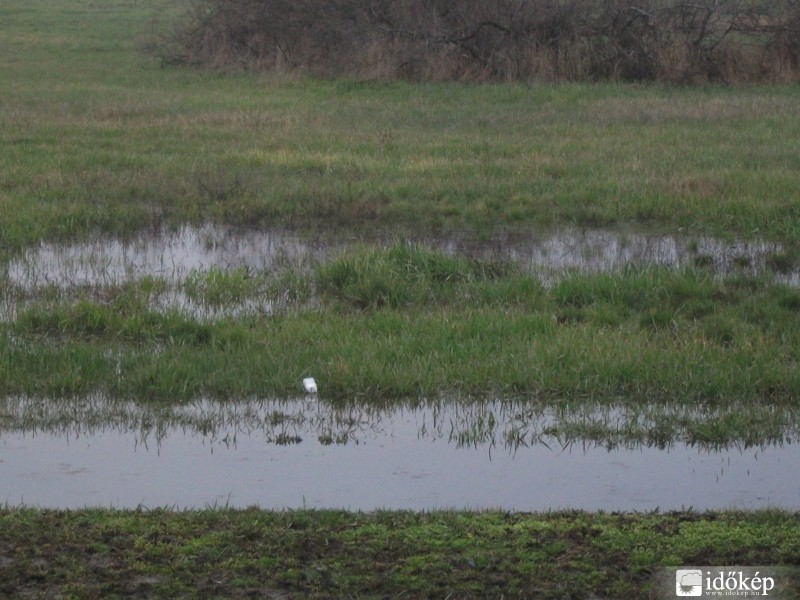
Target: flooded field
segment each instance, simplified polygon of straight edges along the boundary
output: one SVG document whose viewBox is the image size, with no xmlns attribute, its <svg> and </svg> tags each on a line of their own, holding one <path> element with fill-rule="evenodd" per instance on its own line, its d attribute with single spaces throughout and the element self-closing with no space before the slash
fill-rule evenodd
<svg viewBox="0 0 800 600">
<path fill-rule="evenodd" d="M 709 509 L 778 507 L 800 509 L 800 491 L 792 474 L 800 455 L 796 422 L 782 428 L 793 433 L 753 447 L 740 442 L 708 445 L 687 440 L 687 431 L 676 431 L 672 439 L 657 441 L 635 433 L 637 418 L 642 430 L 652 429 L 653 420 L 676 417 L 683 423 L 702 420 L 699 411 L 675 408 L 660 415 L 635 415 L 626 408 L 534 409 L 515 402 L 463 402 L 452 400 L 411 404 L 385 409 L 329 405 L 313 399 L 227 403 L 203 402 L 160 410 L 97 398 L 80 403 L 17 399 L 4 401 L 0 424 L 0 502 L 62 508 L 87 506 L 150 507 L 260 506 L 266 508 L 347 508 L 355 510 L 461 508 L 533 511 L 566 508 L 593 510 Z M 607 433 L 593 440 L 570 434 L 577 424 L 590 431 Z"/>
<path fill-rule="evenodd" d="M 66 400 L 7 397 L 0 400 L 0 502 L 58 507 L 97 506 L 133 507 L 137 505 L 191 507 L 211 505 L 371 509 L 496 508 L 525 511 L 571 508 L 602 510 L 764 508 L 800 509 L 800 491 L 790 474 L 800 455 L 798 416 L 792 405 L 730 401 L 704 404 L 651 402 L 621 395 L 618 403 L 576 402 L 537 404 L 532 393 L 525 401 L 466 401 L 457 397 L 373 405 L 367 402 L 336 404 L 314 398 L 228 402 L 205 400 L 162 406 L 109 399 L 99 393 Z M 89 291 L 101 317 L 106 295 L 114 296 L 127 284 L 151 281 L 147 308 L 176 309 L 202 318 L 250 313 L 270 316 L 276 305 L 293 302 L 281 296 L 280 279 L 274 289 L 252 285 L 244 298 L 228 295 L 232 272 L 248 283 L 260 274 L 307 273 L 354 245 L 381 246 L 397 241 L 377 236 L 371 239 L 307 238 L 285 231 L 260 232 L 212 226 L 185 227 L 125 240 L 105 239 L 68 245 L 43 243 L 6 262 L 2 317 L 9 322 L 27 302 L 66 302 Z M 645 267 L 702 268 L 720 276 L 772 274 L 778 281 L 797 287 L 800 274 L 783 245 L 757 241 L 726 241 L 700 236 L 566 229 L 560 231 L 477 241 L 456 236 L 411 241 L 448 255 L 512 265 L 550 285 L 568 272 L 613 273 Z M 119 353 L 116 371 L 97 388 L 122 381 L 121 365 L 139 366 L 135 359 L 124 360 L 127 346 L 90 347 L 106 330 L 69 325 L 72 314 L 43 317 L 27 315 L 32 337 L 8 338 L 8 374 L 15 368 L 10 359 L 38 351 L 36 332 L 54 332 L 88 331 L 87 364 L 97 369 Z M 722 354 L 696 361 L 707 374 L 738 338 L 731 325 L 719 318 L 700 331 L 699 348 L 719 343 Z M 676 326 L 677 312 L 665 319 L 651 310 L 637 325 L 647 343 L 649 333 Z M 586 317 L 575 310 L 542 319 L 544 332 Z M 201 302 L 192 287 L 211 285 L 215 273 L 221 273 L 216 303 Z M 621 369 L 616 386 L 637 390 L 644 380 Z M 192 340 L 183 361 L 201 353 L 213 332 Z M 150 341 L 124 328 L 121 339 L 134 350 Z M 183 344 L 171 334 L 160 337 L 155 352 Z M 775 385 L 762 384 L 754 373 L 752 389 L 774 393 Z M 698 320 L 714 310 L 698 303 Z M 785 296 L 780 307 L 794 307 L 794 296 Z M 314 289 L 299 302 L 314 305 Z M 242 344 L 249 333 L 237 332 L 234 343 Z M 711 376 L 704 385 L 713 391 L 718 384 Z M 346 371 L 345 361 L 337 354 L 333 360 Z M 549 371 L 563 366 L 556 356 Z M 146 374 L 139 389 L 152 385 Z"/>
<path fill-rule="evenodd" d="M 152 282 L 151 307 L 159 311 L 177 310 L 201 318 L 270 313 L 293 302 L 274 290 L 266 290 L 265 280 L 290 271 L 296 274 L 310 273 L 314 266 L 337 258 L 347 249 L 357 246 L 380 247 L 403 241 L 451 255 L 500 264 L 509 264 L 550 284 L 570 273 L 612 273 L 634 268 L 700 268 L 720 276 L 772 274 L 775 281 L 797 287 L 800 283 L 800 266 L 781 244 L 763 241 L 722 240 L 706 236 L 569 228 L 555 231 L 499 236 L 487 239 L 456 235 L 402 240 L 377 235 L 370 238 L 310 237 L 283 230 L 262 231 L 208 225 L 200 227 L 186 226 L 175 229 L 140 235 L 124 240 L 112 238 L 70 244 L 42 243 L 0 266 L 0 275 L 5 271 L 5 292 L 0 299 L 0 320 L 9 320 L 30 300 L 68 297 L 76 294 L 103 297 L 104 291 L 147 280 Z M 206 278 L 232 272 L 251 283 L 249 296 L 210 303 L 197 296 L 198 289 L 207 284 Z M 313 289 L 302 301 L 314 303 Z"/>
<path fill-rule="evenodd" d="M 60 287 L 117 285 L 143 277 L 158 277 L 174 283 L 196 270 L 220 269 L 278 270 L 291 266 L 295 267 L 331 258 L 351 244 L 383 245 L 397 241 L 393 237 L 377 236 L 371 238 L 307 237 L 282 230 L 262 231 L 208 225 L 201 227 L 186 226 L 173 230 L 141 235 L 128 240 L 105 239 L 68 245 L 45 243 L 28 250 L 8 265 L 8 276 L 11 284 L 27 291 L 46 286 Z M 482 240 L 457 235 L 407 240 L 430 248 L 474 258 L 508 261 L 549 281 L 568 272 L 612 272 L 630 268 L 657 266 L 676 268 L 701 265 L 721 274 L 754 274 L 763 272 L 786 252 L 781 244 L 762 241 L 722 240 L 706 236 L 644 233 L 609 230 L 569 228 L 551 232 L 532 232 L 526 236 L 516 234 Z M 780 278 L 797 286 L 800 271 L 797 266 L 786 266 Z"/>
</svg>

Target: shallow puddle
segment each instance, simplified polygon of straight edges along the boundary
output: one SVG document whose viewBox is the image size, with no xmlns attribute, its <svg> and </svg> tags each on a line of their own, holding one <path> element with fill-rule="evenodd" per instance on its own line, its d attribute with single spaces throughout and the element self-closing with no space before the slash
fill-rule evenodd
<svg viewBox="0 0 800 600">
<path fill-rule="evenodd" d="M 316 242 L 282 231 L 259 231 L 208 225 L 201 227 L 186 226 L 153 234 L 143 234 L 124 241 L 114 238 L 101 238 L 94 241 L 69 244 L 42 243 L 11 262 L 8 270 L 10 282 L 26 290 L 47 286 L 65 288 L 83 286 L 104 286 L 119 285 L 146 277 L 158 277 L 172 283 L 180 281 L 193 271 L 206 271 L 211 268 L 231 269 L 243 267 L 254 270 L 273 270 L 301 263 L 308 258 L 323 256 L 334 244 L 320 241 Z"/>
<path fill-rule="evenodd" d="M 252 288 L 246 297 L 211 303 L 186 291 L 212 271 L 234 272 L 251 288 L 271 285 L 269 276 L 288 271 L 309 272 L 314 264 L 334 258 L 353 245 L 390 245 L 398 239 L 377 235 L 370 238 L 308 237 L 284 230 L 255 230 L 208 225 L 200 227 L 187 226 L 123 239 L 105 238 L 72 244 L 42 243 L 3 265 L 4 293 L 0 293 L 0 320 L 11 321 L 27 302 L 45 299 L 60 301 L 73 296 L 106 298 L 107 290 L 152 278 L 150 304 L 154 310 L 178 310 L 202 319 L 219 317 L 269 314 L 292 303 L 280 293 L 280 283 L 270 291 Z M 763 241 L 725 241 L 705 236 L 672 235 L 593 229 L 568 228 L 550 232 L 532 231 L 527 235 L 513 234 L 480 241 L 470 236 L 451 234 L 434 238 L 405 239 L 432 249 L 470 258 L 509 263 L 550 283 L 570 272 L 604 273 L 639 267 L 700 267 L 723 276 L 734 274 L 756 275 L 770 270 L 778 282 L 800 286 L 800 270 L 782 245 Z M 314 304 L 313 289 L 303 301 Z"/>
<path fill-rule="evenodd" d="M 381 410 L 351 406 L 334 407 L 311 399 L 238 403 L 201 402 L 188 406 L 156 410 L 127 403 L 108 403 L 99 398 L 76 404 L 19 399 L 5 401 L 0 418 L 0 502 L 64 508 L 88 506 L 147 507 L 260 506 L 264 508 L 348 508 L 353 510 L 462 508 L 537 511 L 552 509 L 618 510 L 760 508 L 800 509 L 800 489 L 793 474 L 800 455 L 800 444 L 789 441 L 749 447 L 736 443 L 717 449 L 678 441 L 657 444 L 592 442 L 557 434 L 567 420 L 588 420 L 629 428 L 630 417 L 622 407 L 569 412 L 553 409 L 532 409 L 516 403 L 432 402 Z"/>
<path fill-rule="evenodd" d="M 118 285 L 147 276 L 162 278 L 175 283 L 193 271 L 205 271 L 213 267 L 225 269 L 275 270 L 330 258 L 353 243 L 380 245 L 395 242 L 395 238 L 382 236 L 367 239 L 309 238 L 282 230 L 266 231 L 207 225 L 202 227 L 185 226 L 155 234 L 143 234 L 128 240 L 104 239 L 67 245 L 43 243 L 12 261 L 8 267 L 8 278 L 12 284 L 26 290 L 47 286 L 68 287 Z M 597 272 L 617 271 L 632 266 L 702 266 L 720 273 L 759 273 L 766 270 L 769 261 L 785 252 L 780 244 L 761 241 L 725 241 L 705 236 L 654 234 L 594 229 L 569 228 L 551 232 L 535 232 L 482 240 L 452 234 L 434 238 L 422 238 L 409 240 L 432 248 L 476 258 L 507 260 L 526 270 L 551 278 L 568 271 Z M 783 279 L 796 283 L 800 274 L 796 267 L 787 268 Z"/>
</svg>

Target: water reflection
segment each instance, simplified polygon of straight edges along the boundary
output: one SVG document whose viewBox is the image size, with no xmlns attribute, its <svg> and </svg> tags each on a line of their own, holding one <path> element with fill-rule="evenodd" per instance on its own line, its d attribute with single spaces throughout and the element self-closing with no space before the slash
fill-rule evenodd
<svg viewBox="0 0 800 600">
<path fill-rule="evenodd" d="M 307 398 L 226 403 L 206 401 L 175 407 L 154 407 L 124 402 L 110 402 L 99 396 L 79 401 L 5 399 L 0 405 L 0 501 L 62 507 L 90 505 L 200 507 L 208 504 L 257 505 L 274 508 L 309 506 L 360 509 L 504 508 L 510 510 L 544 510 L 552 508 L 580 508 L 590 510 L 650 510 L 657 508 L 800 507 L 800 491 L 791 474 L 800 455 L 797 415 L 772 409 L 763 414 L 753 409 L 747 414 L 762 425 L 761 436 L 746 440 L 731 430 L 727 439 L 702 439 L 702 432 L 719 430 L 739 408 L 713 411 L 676 406 L 666 408 L 625 406 L 582 408 L 535 406 L 517 401 L 482 402 L 451 399 L 378 407 L 360 404 L 334 405 Z"/>
<path fill-rule="evenodd" d="M 128 435 L 138 444 L 156 447 L 176 431 L 202 439 L 210 446 L 235 447 L 240 436 L 259 436 L 266 444 L 291 445 L 314 439 L 322 445 L 356 445 L 392 437 L 396 424 L 414 428 L 420 441 L 445 443 L 454 447 L 511 453 L 537 445 L 562 450 L 572 445 L 600 447 L 610 451 L 622 448 L 651 447 L 663 449 L 678 445 L 693 445 L 705 450 L 758 447 L 794 442 L 800 432 L 800 411 L 774 406 L 689 406 L 680 403 L 595 405 L 559 403 L 540 404 L 522 400 L 483 400 L 452 398 L 375 404 L 347 402 L 331 403 L 312 397 L 239 401 L 198 400 L 181 405 L 156 405 L 110 399 L 100 394 L 78 399 L 45 399 L 11 397 L 0 400 L 0 433 L 45 434 L 74 439 L 113 431 Z"/>
<path fill-rule="evenodd" d="M 398 240 L 388 236 L 353 239 L 330 237 L 309 238 L 283 230 L 252 230 L 213 225 L 199 227 L 187 226 L 154 234 L 143 234 L 127 240 L 105 238 L 72 244 L 43 243 L 27 251 L 8 265 L 8 277 L 11 284 L 27 290 L 50 286 L 64 288 L 119 285 L 147 276 L 158 277 L 175 284 L 192 271 L 205 271 L 211 268 L 231 269 L 244 268 L 255 271 L 271 271 L 306 265 L 311 260 L 326 260 L 351 244 L 384 245 Z M 663 266 L 668 267 L 703 266 L 721 274 L 740 273 L 754 274 L 763 272 L 787 252 L 781 244 L 763 241 L 723 240 L 706 236 L 643 233 L 596 229 L 565 228 L 555 231 L 500 235 L 487 240 L 478 240 L 471 236 L 454 234 L 409 240 L 432 248 L 476 258 L 511 261 L 521 268 L 551 279 L 569 271 L 594 272 L 618 271 L 627 267 Z M 780 279 L 797 285 L 800 274 L 797 265 L 787 264 Z"/>
<path fill-rule="evenodd" d="M 0 321 L 12 321 L 27 302 L 60 301 L 78 297 L 104 299 L 133 283 L 147 292 L 150 308 L 161 311 L 178 310 L 202 319 L 269 315 L 291 306 L 315 307 L 318 302 L 309 275 L 315 264 L 331 259 L 353 244 L 388 245 L 399 241 L 379 234 L 371 238 L 308 237 L 283 230 L 253 230 L 211 225 L 186 227 L 139 235 L 130 239 L 104 238 L 71 244 L 43 243 L 0 265 Z M 516 266 L 549 284 L 571 272 L 599 273 L 618 272 L 631 267 L 702 268 L 723 276 L 771 273 L 776 281 L 794 286 L 800 285 L 800 270 L 793 254 L 780 244 L 764 241 L 722 240 L 705 236 L 673 235 L 593 229 L 568 228 L 550 232 L 532 231 L 527 234 L 507 234 L 480 241 L 472 236 L 451 234 L 434 238 L 407 239 L 426 247 L 472 259 Z"/>
</svg>

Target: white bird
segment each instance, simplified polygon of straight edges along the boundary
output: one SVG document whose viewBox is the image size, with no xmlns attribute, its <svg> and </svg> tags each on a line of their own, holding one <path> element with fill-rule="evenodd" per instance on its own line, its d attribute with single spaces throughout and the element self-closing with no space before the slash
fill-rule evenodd
<svg viewBox="0 0 800 600">
<path fill-rule="evenodd" d="M 312 394 L 317 394 L 317 385 L 313 377 L 308 377 L 303 379 L 302 383 L 304 388 L 307 393 Z"/>
</svg>

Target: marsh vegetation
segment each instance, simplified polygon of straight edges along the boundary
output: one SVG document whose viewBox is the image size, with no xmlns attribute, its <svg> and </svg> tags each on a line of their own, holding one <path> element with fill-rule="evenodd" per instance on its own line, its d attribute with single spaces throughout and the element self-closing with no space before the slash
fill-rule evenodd
<svg viewBox="0 0 800 600">
<path fill-rule="evenodd" d="M 800 391 L 800 294 L 798 276 L 800 102 L 787 20 L 768 33 L 738 31 L 713 44 L 727 18 L 746 25 L 746 3 L 721 2 L 681 81 L 749 79 L 736 69 L 769 65 L 754 86 L 622 84 L 635 65 L 603 53 L 609 80 L 589 83 L 565 71 L 562 83 L 495 83 L 509 73 L 467 65 L 405 80 L 380 77 L 315 78 L 300 69 L 257 70 L 225 67 L 166 64 L 139 50 L 157 11 L 157 27 L 175 23 L 181 12 L 160 0 L 14 2 L 0 8 L 0 105 L 0 422 L 0 441 L 112 434 L 157 445 L 179 430 L 227 447 L 247 432 L 260 434 L 260 452 L 306 448 L 361 450 L 374 425 L 398 413 L 427 416 L 418 438 L 446 439 L 459 449 L 484 447 L 520 455 L 548 446 L 659 451 L 686 447 L 723 452 L 796 450 Z M 798 564 L 796 516 L 781 511 L 629 514 L 533 514 L 219 510 L 55 511 L 8 507 L 0 515 L 0 591 L 7 596 L 188 596 L 199 588 L 226 597 L 402 594 L 476 596 L 497 591 L 527 597 L 650 597 L 656 564 Z M 321 389 L 312 412 L 297 411 L 300 380 L 314 375 Z M 661 22 L 633 19 L 632 28 L 674 26 L 669 12 Z M 751 35 L 768 46 L 749 46 L 743 62 L 737 44 Z M 482 85 L 443 81 L 455 75 L 495 81 Z M 693 31 L 656 39 L 684 44 Z M 204 64 L 215 57 L 195 54 L 180 58 Z M 646 79 L 665 80 L 655 62 Z M 788 18 L 794 3 L 773 3 Z"/>
<path fill-rule="evenodd" d="M 21 288 L 17 295 L 27 297 L 1 327 L 2 393 L 60 396 L 102 391 L 115 397 L 187 400 L 200 395 L 237 398 L 294 394 L 304 374 L 311 373 L 320 380 L 326 397 L 382 399 L 437 396 L 449 392 L 472 395 L 494 394 L 539 399 L 614 401 L 629 397 L 641 402 L 724 403 L 752 400 L 795 404 L 799 384 L 794 367 L 797 349 L 799 290 L 757 275 L 721 277 L 702 269 L 628 268 L 621 272 L 570 274 L 550 284 L 506 261 L 452 255 L 405 242 L 385 247 L 356 246 L 331 259 L 277 270 L 190 270 L 185 278 L 170 281 L 149 275 L 108 286 Z M 241 308 L 211 316 L 158 301 L 169 289 L 196 305 Z"/>
</svg>

